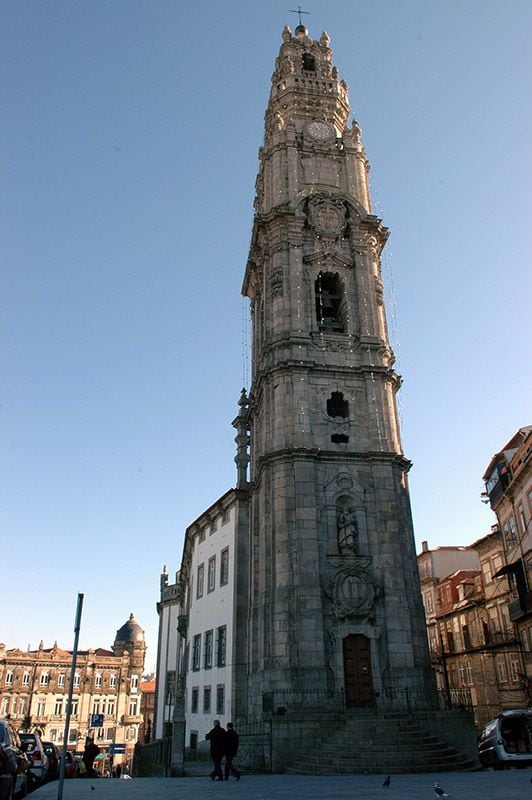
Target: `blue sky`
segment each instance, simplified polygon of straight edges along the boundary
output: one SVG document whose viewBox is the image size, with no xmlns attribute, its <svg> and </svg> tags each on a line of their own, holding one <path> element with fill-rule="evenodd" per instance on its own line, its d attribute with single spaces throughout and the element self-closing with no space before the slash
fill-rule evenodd
<svg viewBox="0 0 532 800">
<path fill-rule="evenodd" d="M 10 647 L 72 645 L 77 592 L 85 593 L 80 646 L 109 646 L 132 610 L 147 633 L 148 668 L 155 664 L 159 576 L 164 563 L 172 576 L 179 565 L 185 527 L 235 482 L 233 416 L 244 377 L 241 284 L 251 234 L 253 193 L 271 75 L 285 22 L 296 26 L 295 3 L 167 0 L 4 0 L 0 3 L 2 167 L 1 249 L 0 522 L 3 544 L 2 593 L 11 610 L 1 616 L 0 639 Z M 413 461 L 410 483 L 417 543 L 465 545 L 486 534 L 495 518 L 480 500 L 481 476 L 491 457 L 521 425 L 530 424 L 531 76 L 532 4 L 527 0 L 376 0 L 372 3 L 314 0 L 305 5 L 310 35 L 329 32 L 336 65 L 349 86 L 352 114 L 359 121 L 370 162 L 374 207 L 391 231 L 383 264 L 389 323 L 403 385 L 400 403 L 405 454 Z"/>
</svg>

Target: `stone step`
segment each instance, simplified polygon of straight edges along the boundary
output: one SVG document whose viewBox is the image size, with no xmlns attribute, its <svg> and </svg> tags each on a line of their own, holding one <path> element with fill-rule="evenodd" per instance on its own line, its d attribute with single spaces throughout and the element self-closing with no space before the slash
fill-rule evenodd
<svg viewBox="0 0 532 800">
<path fill-rule="evenodd" d="M 330 744 L 336 746 L 357 747 L 370 747 L 379 746 L 383 747 L 410 746 L 415 743 L 418 746 L 423 746 L 430 747 L 442 745 L 442 741 L 435 736 L 428 736 L 424 737 L 418 736 L 413 737 L 407 736 L 379 737 L 363 736 L 359 738 L 344 736 L 341 743 L 331 742 L 332 733 L 330 736 L 320 738 L 315 741 L 321 746 L 327 746 Z"/>
<path fill-rule="evenodd" d="M 383 725 L 383 714 L 376 716 L 353 716 L 334 726 L 328 725 L 320 731 L 319 737 L 313 741 L 313 745 L 295 759 L 290 766 L 290 772 L 308 774 L 407 772 L 466 771 L 478 768 L 478 764 L 467 758 L 452 746 L 431 733 L 414 719 L 404 715 L 390 715 L 389 720 Z"/>
<path fill-rule="evenodd" d="M 287 774 L 323 775 L 340 774 L 404 774 L 424 772 L 429 773 L 438 773 L 442 771 L 442 767 L 438 765 L 428 765 L 424 764 L 418 765 L 410 763 L 409 765 L 399 764 L 394 765 L 384 768 L 380 765 L 368 765 L 363 768 L 360 766 L 345 768 L 337 768 L 336 766 L 327 768 L 313 768 L 310 766 L 294 763 L 291 767 L 286 769 Z M 462 761 L 446 767 L 446 771 L 455 771 L 459 772 L 478 771 L 478 765 L 470 761 Z"/>
</svg>

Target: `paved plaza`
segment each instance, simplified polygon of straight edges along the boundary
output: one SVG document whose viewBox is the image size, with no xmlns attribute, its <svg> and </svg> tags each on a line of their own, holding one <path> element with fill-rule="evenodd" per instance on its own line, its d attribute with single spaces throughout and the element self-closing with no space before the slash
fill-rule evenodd
<svg viewBox="0 0 532 800">
<path fill-rule="evenodd" d="M 244 775 L 240 781 L 213 782 L 207 777 L 163 778 L 134 778 L 130 780 L 104 779 L 77 779 L 64 781 L 63 800 L 210 800 L 217 797 L 227 800 L 313 800 L 432 800 L 435 796 L 433 789 L 436 779 L 454 800 L 532 800 L 532 769 L 494 772 L 401 774 L 391 776 L 390 787 L 383 787 L 383 775 L 296 776 L 292 775 Z M 55 800 L 58 796 L 58 782 L 54 781 L 32 793 L 32 800 Z"/>
</svg>

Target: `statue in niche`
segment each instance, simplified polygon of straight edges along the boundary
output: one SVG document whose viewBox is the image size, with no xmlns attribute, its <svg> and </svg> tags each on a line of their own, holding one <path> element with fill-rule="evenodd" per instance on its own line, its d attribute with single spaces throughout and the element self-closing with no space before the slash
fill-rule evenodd
<svg viewBox="0 0 532 800">
<path fill-rule="evenodd" d="M 340 510 L 337 519 L 337 534 L 339 550 L 342 555 L 351 554 L 355 553 L 357 548 L 358 532 L 358 528 L 355 514 L 353 510 L 345 508 Z"/>
</svg>

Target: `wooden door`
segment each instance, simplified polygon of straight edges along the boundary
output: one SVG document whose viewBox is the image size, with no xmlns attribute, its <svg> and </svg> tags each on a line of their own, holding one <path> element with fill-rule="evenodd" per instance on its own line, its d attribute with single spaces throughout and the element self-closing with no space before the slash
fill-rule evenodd
<svg viewBox="0 0 532 800">
<path fill-rule="evenodd" d="M 345 695 L 346 707 L 373 707 L 374 699 L 371 663 L 371 644 L 370 639 L 363 635 L 351 634 L 343 639 L 344 678 L 345 682 Z"/>
</svg>

